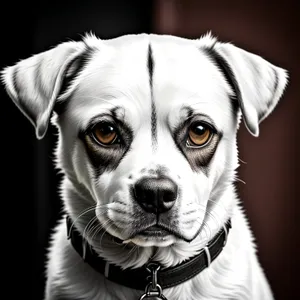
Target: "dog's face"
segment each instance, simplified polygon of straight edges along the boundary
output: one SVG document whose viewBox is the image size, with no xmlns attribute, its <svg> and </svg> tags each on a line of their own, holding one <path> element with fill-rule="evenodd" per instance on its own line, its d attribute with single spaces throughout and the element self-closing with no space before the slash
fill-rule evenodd
<svg viewBox="0 0 300 300">
<path fill-rule="evenodd" d="M 55 111 L 53 121 L 59 129 L 59 142 L 57 152 L 59 166 L 75 186 L 80 186 L 90 200 L 81 207 L 86 209 L 95 203 L 94 213 L 101 225 L 112 235 L 126 242 L 130 241 L 141 246 L 167 246 L 179 240 L 192 241 L 202 230 L 209 219 L 219 218 L 221 224 L 228 216 L 228 211 L 223 208 L 215 216 L 213 211 L 225 205 L 217 201 L 233 180 L 237 166 L 236 134 L 241 113 L 250 132 L 257 136 L 259 122 L 265 118 L 276 105 L 286 84 L 286 71 L 270 64 L 261 58 L 228 44 L 221 44 L 209 35 L 197 40 L 188 40 L 166 36 L 138 35 L 103 41 L 88 36 L 84 42 L 65 43 L 49 51 L 20 62 L 4 71 L 3 78 L 9 93 L 15 102 L 36 127 L 38 138 L 44 136 L 51 113 Z M 74 209 L 73 203 L 66 203 L 70 210 Z"/>
</svg>

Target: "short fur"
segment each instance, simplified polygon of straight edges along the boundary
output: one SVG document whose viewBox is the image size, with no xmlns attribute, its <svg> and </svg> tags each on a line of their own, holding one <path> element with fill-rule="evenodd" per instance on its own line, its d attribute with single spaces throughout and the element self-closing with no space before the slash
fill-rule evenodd
<svg viewBox="0 0 300 300">
<path fill-rule="evenodd" d="M 192 279 L 175 287 L 163 290 L 164 294 L 170 300 L 246 299 L 265 300 L 273 299 L 273 295 L 256 255 L 256 250 L 251 231 L 235 191 L 236 170 L 239 166 L 236 136 L 241 116 L 252 135 L 258 136 L 260 122 L 269 115 L 279 101 L 287 83 L 287 72 L 258 56 L 245 51 L 229 43 L 221 43 L 209 34 L 195 40 L 184 39 L 179 37 L 140 34 L 125 36 L 109 40 L 101 40 L 92 35 L 87 35 L 82 41 L 63 43 L 50 50 L 21 61 L 2 72 L 2 79 L 7 91 L 14 102 L 33 124 L 39 139 L 45 135 L 50 118 L 59 131 L 56 153 L 56 165 L 65 175 L 60 189 L 65 213 L 71 217 L 76 227 L 99 254 L 110 262 L 125 268 L 135 268 L 144 265 L 152 257 L 165 267 L 173 266 L 197 254 L 220 229 L 227 219 L 231 217 L 232 225 L 227 244 L 217 259 L 207 268 Z M 137 299 L 142 293 L 107 281 L 103 275 L 97 273 L 80 258 L 67 239 L 64 217 L 58 224 L 53 235 L 48 257 L 45 300 L 72 299 L 100 300 Z M 139 179 L 147 176 L 156 178 L 162 176 L 170 178 L 178 186 L 178 195 L 174 207 L 157 218 L 152 214 L 145 212 L 133 197 L 132 188 Z M 105 147 L 96 143 L 91 133 L 94 123 L 111 121 L 118 129 L 120 143 Z M 204 147 L 192 147 L 187 144 L 188 128 L 196 121 L 210 125 L 213 133 L 210 141 Z M 157 220 L 161 226 L 172 231 L 169 235 L 146 237 L 137 232 L 155 224 Z M 119 243 L 112 236 L 124 241 Z"/>
</svg>

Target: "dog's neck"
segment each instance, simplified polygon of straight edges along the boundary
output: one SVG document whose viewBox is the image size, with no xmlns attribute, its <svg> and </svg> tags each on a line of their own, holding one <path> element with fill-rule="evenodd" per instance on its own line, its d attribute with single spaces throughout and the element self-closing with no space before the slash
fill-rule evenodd
<svg viewBox="0 0 300 300">
<path fill-rule="evenodd" d="M 97 233 L 93 223 L 90 222 L 94 216 L 94 209 L 95 203 L 85 187 L 74 180 L 71 180 L 66 177 L 63 182 L 65 193 L 62 197 L 65 197 L 65 209 L 67 214 L 69 214 L 74 221 L 74 225 L 87 239 L 97 253 L 109 262 L 118 265 L 123 268 L 134 268 L 142 266 L 152 259 L 156 261 L 165 267 L 169 267 L 174 266 L 198 254 L 213 237 L 215 236 L 227 219 L 231 217 L 231 212 L 237 201 L 234 190 L 233 185 L 228 185 L 215 192 L 211 202 L 212 204 L 207 208 L 208 212 L 205 217 L 203 229 L 195 239 L 189 243 L 180 240 L 168 247 L 140 247 L 133 244 L 124 244 L 113 239 L 111 235 L 107 234 L 102 230 Z M 69 200 L 72 199 L 72 206 Z"/>
</svg>

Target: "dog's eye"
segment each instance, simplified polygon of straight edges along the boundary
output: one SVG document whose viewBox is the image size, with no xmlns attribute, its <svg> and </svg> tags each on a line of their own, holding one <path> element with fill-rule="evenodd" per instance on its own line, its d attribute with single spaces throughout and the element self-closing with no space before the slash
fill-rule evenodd
<svg viewBox="0 0 300 300">
<path fill-rule="evenodd" d="M 103 145 L 110 145 L 114 143 L 117 139 L 117 131 L 115 127 L 112 124 L 108 123 L 100 123 L 96 125 L 95 125 L 92 130 L 93 137 L 97 140 L 96 141 Z"/>
<path fill-rule="evenodd" d="M 212 129 L 207 124 L 203 123 L 195 123 L 197 124 L 193 124 L 189 129 L 187 145 L 190 146 L 202 146 L 209 142 L 210 139 L 212 135 Z"/>
</svg>

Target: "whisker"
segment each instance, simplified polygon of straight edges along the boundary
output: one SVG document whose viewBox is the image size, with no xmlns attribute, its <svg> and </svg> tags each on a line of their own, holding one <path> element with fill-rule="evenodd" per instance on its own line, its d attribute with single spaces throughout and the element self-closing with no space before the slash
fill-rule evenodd
<svg viewBox="0 0 300 300">
<path fill-rule="evenodd" d="M 97 235 L 103 228 L 104 227 L 100 224 L 96 224 L 98 225 L 93 229 L 94 232 L 91 236 L 91 240 L 94 240 Z"/>
<path fill-rule="evenodd" d="M 205 235 L 205 237 L 208 241 L 210 239 L 211 235 L 211 231 L 208 225 L 204 222 L 202 224 L 203 226 L 202 227 L 204 231 Z M 210 234 L 207 233 L 208 229 L 210 233 Z M 202 231 L 203 230 L 199 231 L 202 232 Z"/>
<path fill-rule="evenodd" d="M 206 213 L 204 214 L 209 216 L 213 219 L 214 219 L 218 227 L 220 226 L 220 222 L 217 221 L 217 217 L 214 215 L 213 211 L 211 211 L 207 210 L 205 206 L 201 204 L 198 204 L 199 207 L 198 208 L 204 212 Z"/>
<path fill-rule="evenodd" d="M 102 227 L 104 228 L 104 231 L 102 235 L 101 236 L 99 246 L 100 244 L 100 248 L 101 246 L 102 240 L 104 236 L 104 235 L 107 231 L 113 224 L 111 221 L 111 220 L 108 219 L 105 225 L 105 227 L 108 223 L 109 224 L 107 228 Z"/>
<path fill-rule="evenodd" d="M 207 240 L 209 240 L 211 238 L 212 234 L 211 230 L 208 224 L 204 221 L 202 221 L 202 218 L 200 222 L 200 217 L 198 221 L 198 219 L 194 220 L 199 223 L 202 227 L 205 233 Z M 207 229 L 209 232 L 209 234 L 207 234 Z M 202 231 L 201 229 L 200 233 Z"/>
<path fill-rule="evenodd" d="M 208 199 L 208 202 L 211 202 L 215 204 L 225 210 L 226 213 L 228 213 L 228 211 L 224 205 L 223 204 L 211 199 Z"/>
<path fill-rule="evenodd" d="M 99 216 L 106 213 L 106 209 L 105 211 L 100 211 L 102 212 L 97 213 L 93 219 L 94 219 L 93 222 L 98 220 L 99 222 L 100 223 L 95 226 L 96 227 L 90 226 L 89 230 L 86 235 L 86 236 L 90 236 L 95 229 L 97 232 L 97 229 L 100 225 L 100 231 L 103 227 L 103 223 L 102 225 L 101 223 L 98 219 Z M 94 234 L 93 235 L 94 237 Z"/>
<path fill-rule="evenodd" d="M 90 220 L 89 221 L 85 227 L 83 233 L 83 237 L 88 237 L 90 233 L 91 232 L 92 232 L 94 228 L 93 227 L 93 223 L 97 221 L 99 216 L 106 213 L 107 209 L 106 209 L 102 211 L 97 213 L 94 217 Z M 107 207 L 102 206 L 105 208 Z M 98 207 L 99 209 L 99 206 Z"/>
<path fill-rule="evenodd" d="M 248 163 L 242 160 L 243 159 L 238 158 L 239 161 L 245 164 L 246 164 Z"/>
<path fill-rule="evenodd" d="M 212 218 L 213 218 L 217 225 L 217 227 L 220 227 L 221 225 L 221 223 L 218 219 L 213 213 L 213 212 L 206 211 L 206 215 L 207 214 Z"/>
<path fill-rule="evenodd" d="M 235 180 L 240 182 L 244 184 L 246 184 L 246 182 L 237 177 L 235 177 Z"/>
<path fill-rule="evenodd" d="M 216 215 L 215 216 L 214 211 L 210 211 L 202 204 L 198 204 L 198 209 L 204 212 L 205 214 L 205 215 L 204 219 L 200 218 L 200 217 L 195 220 L 201 225 L 206 225 L 208 230 L 209 230 L 209 235 L 211 238 L 211 230 L 209 226 L 205 220 L 205 217 L 208 216 L 212 218 L 212 219 L 215 223 L 218 228 L 221 227 L 221 222 L 219 219 L 218 215 Z M 221 207 L 227 212 L 226 208 L 221 206 L 220 203 L 217 202 L 211 199 L 207 200 L 210 201 Z"/>
<path fill-rule="evenodd" d="M 110 220 L 106 220 L 103 224 L 99 223 L 100 224 L 97 224 L 96 228 L 95 228 L 91 231 L 95 231 L 92 236 L 91 239 L 91 240 L 95 240 L 94 239 L 99 232 L 103 229 L 105 229 L 106 224 L 110 222 Z"/>
<path fill-rule="evenodd" d="M 88 237 L 88 234 L 87 233 L 89 232 L 90 228 L 95 221 L 97 220 L 97 216 L 94 216 L 93 218 L 89 220 L 89 221 L 85 227 L 82 234 L 83 237 L 86 238 Z"/>
<path fill-rule="evenodd" d="M 72 223 L 70 227 L 70 231 L 72 230 L 74 225 L 79 219 L 81 217 L 87 213 L 92 211 L 95 210 L 96 206 L 95 204 L 94 206 L 92 206 L 86 209 L 76 217 L 74 221 Z"/>
<path fill-rule="evenodd" d="M 137 245 L 134 245 L 130 251 L 128 253 L 128 257 L 129 257 L 131 253 L 135 251 L 138 247 Z M 125 245 L 126 245 L 126 244 L 125 243 Z"/>
</svg>

